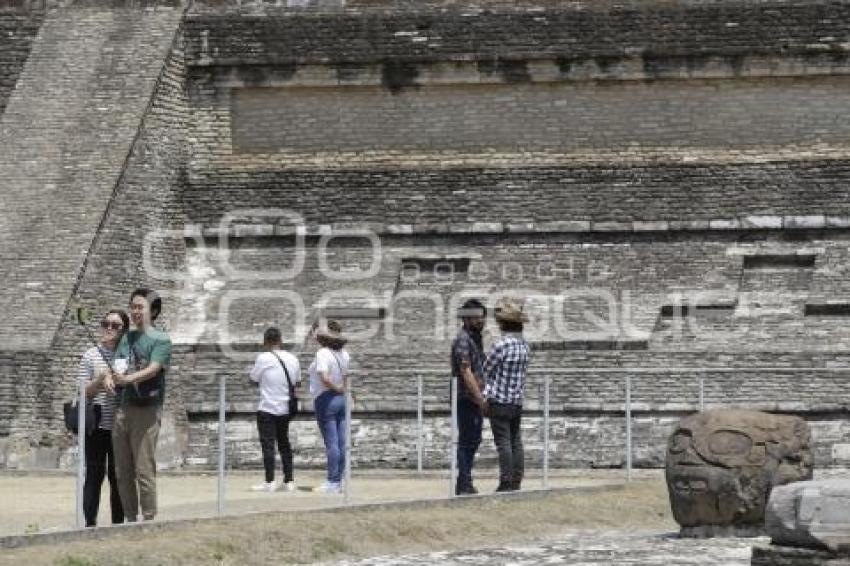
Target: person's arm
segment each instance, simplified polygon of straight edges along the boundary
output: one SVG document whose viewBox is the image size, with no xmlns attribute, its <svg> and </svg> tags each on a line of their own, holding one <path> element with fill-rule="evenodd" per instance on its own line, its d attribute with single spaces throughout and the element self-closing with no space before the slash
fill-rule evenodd
<svg viewBox="0 0 850 566">
<path fill-rule="evenodd" d="M 260 383 L 260 379 L 263 372 L 265 368 L 265 365 L 261 363 L 262 354 L 257 356 L 257 357 L 253 366 L 249 372 L 249 378 L 252 383 L 255 387 L 259 387 Z"/>
<path fill-rule="evenodd" d="M 119 382 L 125 385 L 129 385 L 141 383 L 155 377 L 161 371 L 170 363 L 171 351 L 171 340 L 167 338 L 157 341 L 151 352 L 150 361 L 146 367 L 139 371 L 121 376 Z"/>
<path fill-rule="evenodd" d="M 487 417 L 490 413 L 490 407 L 486 396 L 487 390 L 487 386 L 491 383 L 496 366 L 498 365 L 499 349 L 498 343 L 494 343 L 491 348 L 485 360 L 482 371 L 482 377 L 485 382 L 485 386 L 483 398 L 481 406 L 482 414 Z"/>
<path fill-rule="evenodd" d="M 294 360 L 294 372 L 293 377 L 294 383 L 292 384 L 296 387 L 300 387 L 302 380 L 300 362 L 297 357 L 293 356 Z"/>
<path fill-rule="evenodd" d="M 483 398 L 479 384 L 472 370 L 471 358 L 472 359 L 471 345 L 467 339 L 460 339 L 455 342 L 453 354 L 458 361 L 460 368 L 461 378 L 473 402 L 480 406 L 482 405 Z"/>
<path fill-rule="evenodd" d="M 332 379 L 331 372 L 331 366 L 328 362 L 328 359 L 320 353 L 317 353 L 317 358 L 316 371 L 323 386 L 329 390 L 339 393 L 344 393 L 347 380 L 346 375 L 342 375 L 343 379 L 342 384 L 335 384 Z"/>
<path fill-rule="evenodd" d="M 162 370 L 163 366 L 160 362 L 152 361 L 140 371 L 122 375 L 118 380 L 121 384 L 128 385 L 141 383 L 154 377 Z"/>
<path fill-rule="evenodd" d="M 484 400 L 478 381 L 472 371 L 469 363 L 464 360 L 461 372 L 467 390 L 472 398 L 473 402 L 478 405 L 481 406 Z"/>
</svg>

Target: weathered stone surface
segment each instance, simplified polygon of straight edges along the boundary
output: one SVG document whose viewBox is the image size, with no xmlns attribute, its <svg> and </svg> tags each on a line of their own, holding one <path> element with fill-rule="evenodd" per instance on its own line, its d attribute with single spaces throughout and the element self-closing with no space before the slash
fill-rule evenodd
<svg viewBox="0 0 850 566">
<path fill-rule="evenodd" d="M 750 566 L 850 566 L 850 557 L 835 554 L 826 550 L 822 550 L 771 545 L 756 545 L 752 550 Z"/>
<path fill-rule="evenodd" d="M 763 521 L 765 504 L 773 486 L 811 478 L 813 469 L 809 430 L 804 420 L 794 416 L 775 415 L 753 411 L 720 409 L 703 412 L 683 419 L 669 438 L 666 467 L 666 478 L 674 517 L 683 529 L 683 533 L 706 534 L 705 527 L 740 527 L 748 531 L 758 530 Z"/>
<path fill-rule="evenodd" d="M 813 548 L 827 548 L 834 552 L 842 551 L 850 557 L 850 479 L 841 479 L 837 479 L 797 482 L 775 488 L 771 494 L 765 513 L 765 528 L 773 543 L 778 545 Z"/>
</svg>

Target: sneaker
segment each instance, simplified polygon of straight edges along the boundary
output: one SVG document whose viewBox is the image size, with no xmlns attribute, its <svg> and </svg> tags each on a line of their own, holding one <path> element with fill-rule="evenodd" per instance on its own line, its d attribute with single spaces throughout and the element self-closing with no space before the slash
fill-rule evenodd
<svg viewBox="0 0 850 566">
<path fill-rule="evenodd" d="M 295 492 L 297 488 L 294 482 L 295 481 L 291 481 L 284 483 L 281 487 L 281 489 L 287 492 Z"/>
<path fill-rule="evenodd" d="M 274 492 L 276 489 L 276 484 L 273 480 L 273 482 L 264 482 L 258 485 L 252 486 L 251 490 L 259 492 Z"/>
<path fill-rule="evenodd" d="M 455 493 L 457 496 L 468 495 L 474 495 L 478 494 L 478 490 L 471 484 L 466 485 L 460 485 L 456 486 Z"/>
<path fill-rule="evenodd" d="M 338 482 L 329 482 L 327 481 L 312 490 L 315 492 L 326 493 L 331 493 L 336 494 L 341 493 L 341 484 Z"/>
</svg>

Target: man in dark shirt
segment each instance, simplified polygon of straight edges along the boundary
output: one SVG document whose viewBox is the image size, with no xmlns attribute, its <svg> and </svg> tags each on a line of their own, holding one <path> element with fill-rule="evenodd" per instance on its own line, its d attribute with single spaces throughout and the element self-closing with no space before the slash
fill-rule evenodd
<svg viewBox="0 0 850 566">
<path fill-rule="evenodd" d="M 457 449 L 458 475 L 455 490 L 456 495 L 474 494 L 478 492 L 472 482 L 472 470 L 475 454 L 481 442 L 483 418 L 481 412 L 481 406 L 484 399 L 482 393 L 484 384 L 482 374 L 484 359 L 483 343 L 481 334 L 484 327 L 486 310 L 482 303 L 474 298 L 464 302 L 459 314 L 464 324 L 452 344 L 451 355 L 452 376 L 458 380 L 458 394 L 457 411 L 459 436 Z"/>
</svg>

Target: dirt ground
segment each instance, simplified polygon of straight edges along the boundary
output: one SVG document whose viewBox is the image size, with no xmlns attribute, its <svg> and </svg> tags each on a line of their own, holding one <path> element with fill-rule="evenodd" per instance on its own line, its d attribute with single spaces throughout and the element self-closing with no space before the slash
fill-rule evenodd
<svg viewBox="0 0 850 566">
<path fill-rule="evenodd" d="M 108 564 L 231 564 L 304 563 L 391 553 L 461 548 L 481 545 L 546 539 L 568 529 L 613 528 L 670 531 L 677 529 L 671 518 L 663 480 L 658 476 L 631 482 L 622 489 L 554 494 L 543 499 L 479 498 L 465 505 L 430 508 L 363 509 L 355 507 L 331 514 L 306 512 L 302 510 L 341 502 L 331 496 L 300 492 L 293 494 L 256 494 L 248 492 L 243 500 L 275 505 L 281 513 L 225 518 L 219 521 L 193 525 L 172 524 L 167 531 L 119 533 L 109 538 L 4 550 L 0 555 L 0 565 L 20 563 L 77 565 Z M 377 476 L 358 479 L 362 501 L 370 491 L 390 492 L 399 499 L 429 491 L 436 497 L 444 496 L 448 486 L 437 478 L 395 478 Z M 594 474 L 588 478 L 557 476 L 552 483 L 579 485 L 610 482 L 612 474 Z M 190 478 L 163 478 L 164 497 L 176 504 L 179 500 L 176 486 Z M 232 478 L 233 488 L 249 486 L 255 477 Z M 214 488 L 214 478 L 195 478 L 195 489 L 204 484 Z M 486 491 L 495 486 L 495 478 L 479 482 Z M 183 502 L 172 509 L 184 511 L 197 504 Z"/>
<path fill-rule="evenodd" d="M 75 527 L 75 477 L 68 474 L 48 473 L 0 474 L 0 536 L 71 529 Z M 229 472 L 225 490 L 225 513 L 229 515 L 261 511 L 301 510 L 337 506 L 343 503 L 341 496 L 312 493 L 308 489 L 321 483 L 324 478 L 320 470 L 297 472 L 296 483 L 300 489 L 294 493 L 260 493 L 251 491 L 250 487 L 262 481 L 262 472 Z M 365 471 L 352 475 L 351 504 L 446 497 L 449 492 L 448 474 L 428 471 L 421 476 L 410 471 Z M 177 519 L 215 516 L 217 512 L 217 476 L 213 473 L 171 473 L 158 476 L 159 519 Z M 576 471 L 553 471 L 549 478 L 551 487 L 563 487 L 623 480 L 622 471 Z M 497 482 L 494 470 L 483 470 L 477 482 L 482 493 L 494 491 Z M 108 493 L 105 483 L 102 493 L 99 525 L 109 522 Z M 524 488 L 533 489 L 541 486 L 541 478 L 532 476 L 525 483 Z"/>
</svg>

